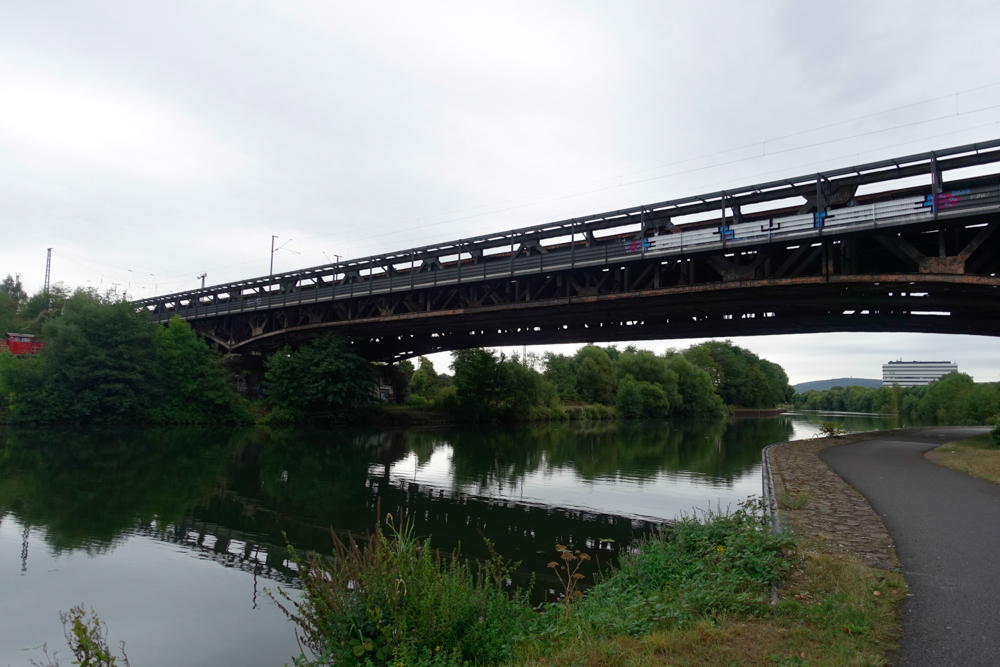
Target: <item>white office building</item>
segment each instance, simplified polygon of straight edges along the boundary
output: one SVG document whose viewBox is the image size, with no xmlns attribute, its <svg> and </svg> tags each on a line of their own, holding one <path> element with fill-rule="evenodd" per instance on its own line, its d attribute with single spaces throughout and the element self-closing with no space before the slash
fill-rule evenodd
<svg viewBox="0 0 1000 667">
<path fill-rule="evenodd" d="M 947 374 L 958 371 L 957 364 L 949 361 L 891 361 L 883 365 L 883 372 L 882 387 L 890 387 L 897 383 L 900 387 L 907 387 L 927 385 Z"/>
</svg>

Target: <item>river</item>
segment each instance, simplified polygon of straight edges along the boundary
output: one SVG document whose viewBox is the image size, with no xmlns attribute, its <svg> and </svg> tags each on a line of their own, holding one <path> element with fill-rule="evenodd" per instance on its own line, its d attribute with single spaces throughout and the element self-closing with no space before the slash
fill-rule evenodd
<svg viewBox="0 0 1000 667">
<path fill-rule="evenodd" d="M 94 608 L 108 625 L 113 646 L 123 639 L 134 667 L 232 664 L 277 667 L 298 653 L 293 627 L 265 593 L 282 588 L 295 597 L 297 583 L 283 535 L 299 550 L 332 551 L 331 530 L 342 538 L 370 530 L 380 512 L 413 521 L 419 535 L 431 535 L 433 547 L 477 558 L 485 555 L 484 535 L 505 558 L 520 561 L 519 582 L 526 587 L 535 575 L 534 598 L 543 599 L 550 588 L 545 567 L 557 542 L 589 549 L 605 565 L 615 563 L 619 551 L 660 523 L 696 509 L 727 507 L 760 492 L 760 451 L 770 443 L 815 436 L 821 421 L 834 419 L 853 431 L 894 428 L 898 420 L 876 416 L 793 413 L 774 418 L 711 422 L 591 422 L 505 428 L 466 428 L 258 432 L 193 429 L 57 429 L 0 431 L 0 665 L 27 665 L 30 658 L 40 659 L 43 643 L 69 663 L 58 613 L 80 603 Z"/>
</svg>

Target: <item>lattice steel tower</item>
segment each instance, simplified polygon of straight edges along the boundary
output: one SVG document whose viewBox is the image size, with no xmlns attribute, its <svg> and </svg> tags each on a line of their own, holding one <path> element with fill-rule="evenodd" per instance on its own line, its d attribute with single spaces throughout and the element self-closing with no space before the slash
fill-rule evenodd
<svg viewBox="0 0 1000 667">
<path fill-rule="evenodd" d="M 49 295 L 50 283 L 51 255 L 52 248 L 48 248 L 44 282 L 44 294 L 48 301 L 48 308 L 51 309 L 51 299 L 48 299 Z"/>
</svg>

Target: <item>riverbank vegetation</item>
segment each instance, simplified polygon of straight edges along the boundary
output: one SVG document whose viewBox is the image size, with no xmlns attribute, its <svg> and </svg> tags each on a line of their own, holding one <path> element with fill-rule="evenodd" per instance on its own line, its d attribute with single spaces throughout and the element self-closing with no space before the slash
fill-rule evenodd
<svg viewBox="0 0 1000 667">
<path fill-rule="evenodd" d="M 260 422 L 264 424 L 371 422 L 387 392 L 405 400 L 408 379 L 411 406 L 449 415 L 451 419 L 481 423 L 579 419 L 710 418 L 725 416 L 729 407 L 771 408 L 791 397 L 791 389 L 781 367 L 727 341 L 714 341 L 661 355 L 634 347 L 584 345 L 572 355 L 548 353 L 519 360 L 487 348 L 453 351 L 450 376 L 438 373 L 428 358 L 377 368 L 358 354 L 349 340 L 325 334 L 295 348 L 285 347 L 264 359 L 263 404 L 252 405 L 236 393 L 237 378 L 224 368 L 222 356 L 178 317 L 164 327 L 154 324 L 145 311 L 112 294 L 80 289 L 70 294 L 62 286 L 28 298 L 19 284 L 9 277 L 0 286 L 0 320 L 10 331 L 35 332 L 46 345 L 40 354 L 20 357 L 0 352 L 0 420 L 12 423 L 159 423 L 192 424 Z M 395 386 L 392 392 L 382 386 L 388 377 Z"/>
<path fill-rule="evenodd" d="M 511 565 L 491 550 L 491 558 L 475 563 L 435 553 L 429 541 L 418 541 L 409 527 L 380 526 L 362 545 L 340 544 L 333 560 L 296 556 L 303 588 L 302 601 L 280 600 L 311 654 L 297 657 L 295 665 L 483 665 L 676 664 L 879 665 L 899 632 L 893 608 L 905 593 L 899 575 L 878 572 L 846 558 L 796 553 L 791 538 L 774 534 L 757 501 L 749 501 L 736 510 L 689 517 L 648 537 L 612 571 L 601 572 L 584 545 L 556 545 L 549 567 L 591 587 L 585 594 L 563 580 L 555 598 L 533 610 L 523 592 L 509 586 Z M 777 605 L 771 603 L 771 584 L 780 582 L 784 593 Z"/>
<path fill-rule="evenodd" d="M 0 283 L 0 335 L 10 332 L 38 335 L 42 333 L 42 328 L 51 317 L 59 313 L 66 299 L 73 293 L 62 282 L 51 285 L 48 294 L 41 290 L 30 296 L 25 291 L 19 280 L 8 274 Z"/>
<path fill-rule="evenodd" d="M 991 432 L 982 434 L 945 444 L 934 450 L 934 462 L 964 473 L 1000 485 L 1000 426 L 995 426 Z"/>
<path fill-rule="evenodd" d="M 23 358 L 0 352 L 0 394 L 3 398 L 0 419 L 14 423 L 184 423 L 188 424 L 247 423 L 253 420 L 245 403 L 235 394 L 220 357 L 182 320 L 175 318 L 165 327 L 154 326 L 146 313 L 111 295 L 79 289 L 60 303 L 60 309 L 35 318 L 46 346 L 41 354 Z"/>
<path fill-rule="evenodd" d="M 367 360 L 357 353 L 346 339 L 331 335 L 322 335 L 294 350 L 288 346 L 272 354 L 266 363 L 267 402 L 272 409 L 265 419 L 266 423 L 274 424 L 307 421 L 334 423 L 350 421 L 361 416 L 361 412 L 375 403 L 376 382 Z"/>
<path fill-rule="evenodd" d="M 810 410 L 897 414 L 930 424 L 947 425 L 969 425 L 993 423 L 1000 406 L 1000 390 L 997 383 L 976 383 L 969 375 L 962 373 L 951 373 L 926 386 L 902 388 L 898 386 L 874 388 L 860 386 L 838 387 L 823 391 L 809 391 L 794 395 L 793 402 L 796 408 Z"/>
<path fill-rule="evenodd" d="M 727 405 L 756 408 L 771 408 L 791 397 L 792 391 L 782 368 L 728 342 L 712 341 L 681 352 L 670 350 L 661 355 L 629 345 L 623 351 L 614 346 L 583 345 L 574 355 L 547 353 L 542 357 L 510 358 L 494 350 L 475 349 L 453 352 L 452 377 L 437 373 L 430 361 L 422 356 L 410 386 L 416 406 L 431 405 L 452 411 L 471 421 L 534 421 L 572 419 L 647 418 L 711 418 L 726 415 Z"/>
</svg>

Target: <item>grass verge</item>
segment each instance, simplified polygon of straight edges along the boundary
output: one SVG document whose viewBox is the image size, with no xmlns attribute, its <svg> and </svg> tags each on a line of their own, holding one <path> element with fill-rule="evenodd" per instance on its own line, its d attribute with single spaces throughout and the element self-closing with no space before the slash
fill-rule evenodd
<svg viewBox="0 0 1000 667">
<path fill-rule="evenodd" d="M 898 574 L 866 567 L 857 559 L 798 548 L 789 537 L 773 535 L 756 499 L 731 512 L 710 512 L 686 519 L 650 537 L 623 559 L 620 568 L 603 576 L 585 596 L 566 586 L 570 597 L 532 610 L 523 594 L 509 589 L 509 566 L 497 558 L 477 565 L 438 556 L 405 525 L 397 530 L 380 528 L 360 546 L 339 544 L 333 563 L 315 558 L 299 562 L 304 589 L 302 602 L 288 610 L 312 656 L 296 659 L 296 665 L 352 664 L 415 667 L 426 665 L 510 665 L 516 667 L 596 665 L 882 665 L 898 639 L 899 627 L 895 605 L 905 594 L 905 584 Z M 577 545 L 558 545 L 553 569 L 575 579 L 594 576 L 590 561 Z M 779 602 L 772 605 L 770 591 L 774 582 L 780 582 Z"/>
<path fill-rule="evenodd" d="M 703 665 L 712 667 L 793 665 L 873 667 L 883 665 L 898 645 L 899 627 L 895 606 L 907 593 L 900 575 L 867 567 L 854 558 L 807 552 L 798 556 L 783 580 L 782 596 L 777 605 L 750 610 L 703 614 L 678 625 L 664 624 L 639 634 L 615 633 L 607 635 L 594 628 L 588 631 L 583 623 L 568 639 L 548 646 L 538 639 L 523 646 L 512 664 L 521 667 L 590 665 L 594 666 Z"/>
<path fill-rule="evenodd" d="M 931 460 L 939 464 L 969 475 L 983 479 L 1000 485 L 1000 449 L 990 448 L 989 441 L 989 432 L 968 438 L 948 443 L 934 450 Z"/>
</svg>

